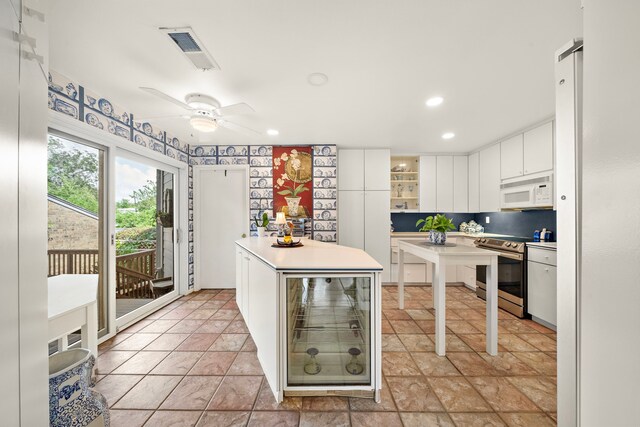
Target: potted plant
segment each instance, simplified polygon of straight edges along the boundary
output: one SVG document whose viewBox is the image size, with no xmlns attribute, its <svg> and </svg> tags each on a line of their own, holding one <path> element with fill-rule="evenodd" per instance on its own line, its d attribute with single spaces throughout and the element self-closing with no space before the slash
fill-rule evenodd
<svg viewBox="0 0 640 427">
<path fill-rule="evenodd" d="M 163 227 L 168 228 L 174 227 L 173 226 L 173 214 L 169 212 L 159 211 L 158 210 L 156 217 L 157 223 Z"/>
<path fill-rule="evenodd" d="M 429 232 L 427 239 L 430 243 L 438 245 L 444 245 L 446 241 L 446 232 L 450 230 L 456 230 L 452 220 L 442 214 L 438 214 L 435 216 L 428 216 L 424 219 L 419 219 L 416 223 L 416 227 L 423 226 L 417 231 L 424 232 Z"/>
<path fill-rule="evenodd" d="M 265 212 L 263 212 L 261 216 L 260 213 L 259 213 L 254 216 L 254 221 L 256 225 L 258 233 L 258 237 L 264 237 L 266 234 L 266 230 L 268 225 L 270 221 L 269 219 L 269 215 Z"/>
</svg>

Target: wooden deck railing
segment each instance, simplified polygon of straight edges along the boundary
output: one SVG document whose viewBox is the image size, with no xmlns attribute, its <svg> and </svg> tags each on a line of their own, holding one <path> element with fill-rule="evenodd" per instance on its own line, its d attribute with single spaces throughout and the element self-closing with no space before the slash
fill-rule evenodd
<svg viewBox="0 0 640 427">
<path fill-rule="evenodd" d="M 116 298 L 153 298 L 151 283 L 155 276 L 155 249 L 150 249 L 116 257 Z M 98 250 L 84 250 L 68 249 L 66 250 L 48 250 L 49 268 L 48 277 L 64 274 L 98 274 L 99 257 Z"/>
<path fill-rule="evenodd" d="M 98 273 L 98 250 L 86 250 L 69 249 L 65 250 L 48 250 L 49 269 L 48 274 L 49 277 L 63 274 L 94 274 Z"/>
<path fill-rule="evenodd" d="M 152 281 L 155 276 L 155 249 L 150 249 L 116 257 L 116 298 L 153 298 L 152 287 Z"/>
</svg>

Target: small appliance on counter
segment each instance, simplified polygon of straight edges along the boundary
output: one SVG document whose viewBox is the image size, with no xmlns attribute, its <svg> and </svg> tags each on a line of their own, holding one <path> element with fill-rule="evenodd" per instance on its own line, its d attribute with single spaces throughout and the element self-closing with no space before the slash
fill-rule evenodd
<svg viewBox="0 0 640 427">
<path fill-rule="evenodd" d="M 536 242 L 551 242 L 553 238 L 553 232 L 544 228 L 543 227 L 542 231 L 538 230 L 535 230 L 533 236 L 533 241 Z"/>
</svg>

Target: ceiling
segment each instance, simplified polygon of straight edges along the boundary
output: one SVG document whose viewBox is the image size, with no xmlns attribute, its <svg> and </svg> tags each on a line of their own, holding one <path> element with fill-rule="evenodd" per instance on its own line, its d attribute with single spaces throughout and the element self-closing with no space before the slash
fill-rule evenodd
<svg viewBox="0 0 640 427">
<path fill-rule="evenodd" d="M 554 115 L 554 51 L 583 32 L 580 0 L 409 0 L 395 1 L 351 0 L 187 1 L 153 0 L 119 1 L 53 0 L 50 9 L 50 67 L 142 117 L 182 114 L 181 108 L 139 90 L 140 85 L 153 87 L 182 100 L 187 93 L 199 92 L 215 96 L 223 105 L 246 101 L 256 110 L 255 114 L 233 117 L 237 123 L 259 130 L 263 135 L 246 135 L 219 128 L 214 134 L 200 134 L 192 130 L 185 119 L 162 119 L 154 123 L 190 141 L 217 144 L 304 144 L 333 143 L 345 147 L 391 147 L 395 153 L 467 152 Z M 204 72 L 196 70 L 157 27 L 191 26 L 222 70 Z M 307 75 L 316 72 L 328 74 L 329 83 L 319 87 L 308 84 Z M 425 100 L 437 94 L 446 98 L 440 108 L 426 108 Z M 455 139 L 444 141 L 440 136 L 447 131 L 456 133 Z M 279 129 L 280 136 L 266 136 L 266 129 Z"/>
</svg>

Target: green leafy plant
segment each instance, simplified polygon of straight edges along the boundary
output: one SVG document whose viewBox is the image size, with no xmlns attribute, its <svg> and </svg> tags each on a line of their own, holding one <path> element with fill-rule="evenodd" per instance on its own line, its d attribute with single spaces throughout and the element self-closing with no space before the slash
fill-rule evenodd
<svg viewBox="0 0 640 427">
<path fill-rule="evenodd" d="M 259 213 L 254 216 L 254 221 L 257 227 L 267 227 L 270 222 L 268 214 L 264 211 L 261 216 L 260 213 Z"/>
<path fill-rule="evenodd" d="M 157 222 L 164 227 L 167 228 L 173 227 L 173 214 L 168 212 L 159 211 L 156 216 Z"/>
<path fill-rule="evenodd" d="M 294 180 L 292 183 L 291 187 L 284 186 L 284 190 L 278 192 L 277 194 L 284 196 L 291 197 L 298 197 L 298 193 L 299 194 L 310 189 L 307 186 L 306 188 L 304 183 L 299 185 L 296 188 Z"/>
<path fill-rule="evenodd" d="M 419 219 L 416 223 L 416 227 L 420 227 L 422 223 L 422 227 L 418 231 L 422 232 L 433 231 L 431 230 L 440 232 L 445 233 L 450 230 L 455 230 L 455 226 L 452 220 L 441 214 L 437 214 L 435 217 L 431 216 L 428 216 L 424 219 Z"/>
</svg>

